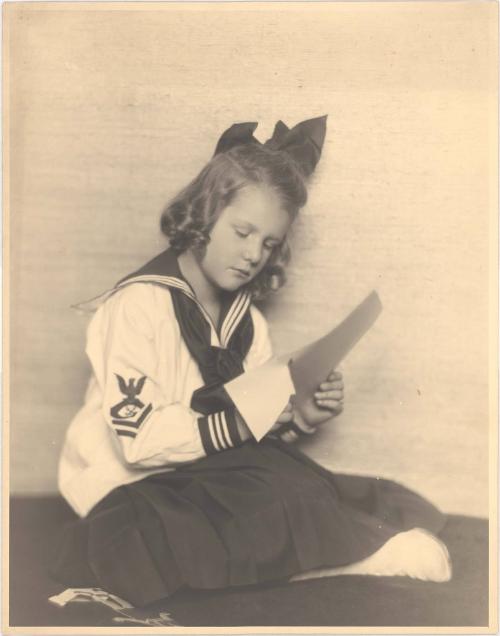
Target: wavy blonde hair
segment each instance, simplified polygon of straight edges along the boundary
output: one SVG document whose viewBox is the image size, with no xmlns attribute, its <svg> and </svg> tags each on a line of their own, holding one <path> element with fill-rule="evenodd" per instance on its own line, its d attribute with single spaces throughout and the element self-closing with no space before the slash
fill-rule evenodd
<svg viewBox="0 0 500 636">
<path fill-rule="evenodd" d="M 239 190 L 249 184 L 262 185 L 273 189 L 278 195 L 282 204 L 293 222 L 300 209 L 307 203 L 307 190 L 304 176 L 294 161 L 286 152 L 268 149 L 257 144 L 247 144 L 235 147 L 226 152 L 215 155 L 196 177 L 166 206 L 161 216 L 161 231 L 168 237 L 171 248 L 180 253 L 190 248 L 203 249 L 210 240 L 210 233 L 220 214 L 232 201 Z M 271 291 L 277 291 L 285 282 L 285 267 L 290 258 L 290 250 L 286 238 L 282 243 L 274 248 L 264 268 L 247 286 L 252 293 L 255 299 L 262 299 Z"/>
</svg>

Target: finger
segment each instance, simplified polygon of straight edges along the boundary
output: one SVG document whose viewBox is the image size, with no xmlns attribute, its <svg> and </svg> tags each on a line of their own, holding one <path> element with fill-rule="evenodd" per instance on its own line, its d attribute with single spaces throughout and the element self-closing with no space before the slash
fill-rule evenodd
<svg viewBox="0 0 500 636">
<path fill-rule="evenodd" d="M 287 431 L 281 435 L 281 439 L 287 443 L 291 443 L 295 441 L 298 439 L 298 435 L 293 431 Z"/>
<path fill-rule="evenodd" d="M 336 410 L 343 407 L 343 400 L 325 399 L 315 399 L 316 406 L 330 410 Z"/>
<path fill-rule="evenodd" d="M 339 401 L 333 400 L 316 400 L 317 406 L 323 409 L 332 411 L 333 412 L 338 413 L 342 412 L 343 408 L 343 403 Z"/>
<path fill-rule="evenodd" d="M 344 396 L 343 390 L 331 390 L 329 391 L 319 391 L 314 394 L 315 399 L 319 400 L 330 399 L 337 400 L 342 400 Z"/>
<path fill-rule="evenodd" d="M 313 426 L 305 422 L 305 420 L 300 422 L 295 422 L 295 424 L 302 432 L 302 433 L 310 435 L 316 432 L 316 426 Z"/>
<path fill-rule="evenodd" d="M 326 390 L 335 389 L 339 390 L 344 388 L 344 384 L 342 380 L 337 380 L 335 381 L 326 381 L 320 384 L 319 388 L 322 390 Z"/>
<path fill-rule="evenodd" d="M 334 370 L 329 374 L 327 379 L 331 381 L 332 380 L 342 380 L 343 375 L 341 374 L 343 373 L 337 370 Z"/>
<path fill-rule="evenodd" d="M 280 424 L 284 424 L 290 422 L 293 418 L 293 411 L 284 411 L 278 416 L 277 423 Z"/>
</svg>

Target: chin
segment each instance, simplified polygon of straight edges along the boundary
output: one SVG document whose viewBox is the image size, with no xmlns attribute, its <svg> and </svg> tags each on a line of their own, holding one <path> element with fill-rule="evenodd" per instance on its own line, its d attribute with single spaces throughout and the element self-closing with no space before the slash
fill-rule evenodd
<svg viewBox="0 0 500 636">
<path fill-rule="evenodd" d="M 242 279 L 237 277 L 230 277 L 223 280 L 219 281 L 218 286 L 223 290 L 229 292 L 234 292 L 245 287 L 249 285 L 253 278 L 246 279 Z"/>
<path fill-rule="evenodd" d="M 243 281 L 234 281 L 230 282 L 227 282 L 221 285 L 219 285 L 220 289 L 227 292 L 234 292 L 248 285 L 248 283 Z"/>
</svg>

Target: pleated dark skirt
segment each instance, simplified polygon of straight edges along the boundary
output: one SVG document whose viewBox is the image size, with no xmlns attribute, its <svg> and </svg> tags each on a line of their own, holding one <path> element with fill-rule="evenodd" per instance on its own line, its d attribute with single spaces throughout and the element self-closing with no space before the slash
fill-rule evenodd
<svg viewBox="0 0 500 636">
<path fill-rule="evenodd" d="M 266 439 L 258 444 L 250 441 L 240 447 L 210 456 L 172 472 L 160 473 L 114 490 L 93 508 L 88 515 L 65 528 L 53 562 L 52 575 L 67 586 L 101 587 L 139 606 L 164 598 L 181 588 L 212 589 L 277 580 L 318 567 L 340 566 L 360 560 L 372 554 L 397 532 L 420 526 L 436 534 L 444 524 L 444 517 L 435 507 L 415 493 L 391 481 L 373 478 L 334 474 L 319 466 L 295 448 L 276 440 Z"/>
</svg>

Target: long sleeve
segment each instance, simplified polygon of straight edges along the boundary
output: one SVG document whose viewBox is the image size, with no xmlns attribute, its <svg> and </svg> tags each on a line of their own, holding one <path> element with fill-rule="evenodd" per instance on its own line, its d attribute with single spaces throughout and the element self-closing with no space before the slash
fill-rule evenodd
<svg viewBox="0 0 500 636">
<path fill-rule="evenodd" d="M 111 429 L 127 463 L 135 467 L 149 468 L 179 464 L 194 461 L 205 455 L 198 422 L 201 416 L 182 402 L 182 393 L 178 391 L 179 382 L 189 383 L 189 377 L 181 378 L 175 377 L 179 366 L 176 362 L 179 352 L 178 336 L 173 325 L 169 326 L 164 320 L 158 321 L 155 290 L 146 285 L 134 285 L 119 292 L 107 302 L 102 315 L 89 329 L 87 352 L 102 392 L 102 415 Z M 160 360 L 161 356 L 165 362 L 165 369 Z"/>
<path fill-rule="evenodd" d="M 205 384 L 197 363 L 191 355 L 184 341 L 177 321 L 170 291 L 166 287 L 149 283 L 134 283 L 116 292 L 99 307 L 88 326 L 86 351 L 93 369 L 84 402 L 72 420 L 66 434 L 58 468 L 58 483 L 60 492 L 79 515 L 84 516 L 100 500 L 116 487 L 139 480 L 149 475 L 196 461 L 211 453 L 217 453 L 242 443 L 237 429 L 234 406 L 228 406 L 225 411 L 206 416 L 190 408 L 192 395 Z"/>
</svg>

